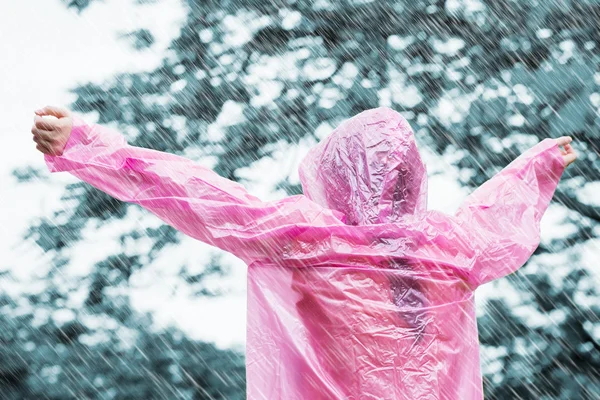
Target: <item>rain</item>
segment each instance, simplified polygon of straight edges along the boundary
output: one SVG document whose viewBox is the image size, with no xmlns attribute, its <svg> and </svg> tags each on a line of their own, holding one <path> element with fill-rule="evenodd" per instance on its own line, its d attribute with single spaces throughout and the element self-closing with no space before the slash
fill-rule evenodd
<svg viewBox="0 0 600 400">
<path fill-rule="evenodd" d="M 397 111 L 411 126 L 427 175 L 427 209 L 453 217 L 472 192 L 544 139 L 570 136 L 578 159 L 564 171 L 540 223 L 539 244 L 518 270 L 476 286 L 475 294 L 478 360 L 485 399 L 600 399 L 600 1 L 462 0 L 379 1 L 357 0 L 206 1 L 194 0 L 26 0 L 6 6 L 0 16 L 0 77 L 3 110 L 0 127 L 6 145 L 0 168 L 0 399 L 292 399 L 267 393 L 246 371 L 272 349 L 248 347 L 248 324 L 267 318 L 254 295 L 264 289 L 248 273 L 256 268 L 235 254 L 240 247 L 219 245 L 227 239 L 198 240 L 162 218 L 159 212 L 117 198 L 68 172 L 51 172 L 31 138 L 34 110 L 50 105 L 65 107 L 87 122 L 119 133 L 133 146 L 181 156 L 241 186 L 253 197 L 270 204 L 287 205 L 283 199 L 294 197 L 309 208 L 299 173 L 301 161 L 351 116 L 380 107 Z M 318 321 L 340 322 L 319 345 L 331 354 L 344 353 L 345 322 L 365 320 L 326 309 L 336 300 L 357 315 L 369 314 L 366 298 L 329 298 L 328 285 L 354 279 L 388 288 L 390 305 L 403 310 L 371 315 L 404 320 L 403 331 L 420 333 L 397 342 L 401 353 L 411 339 L 417 349 L 433 340 L 427 326 L 436 313 L 428 281 L 400 274 L 422 265 L 383 260 L 397 274 L 390 278 L 347 268 L 312 277 L 294 269 L 292 285 L 266 274 L 262 282 L 305 295 L 294 300 L 302 318 L 289 324 L 301 341 L 300 326 L 323 335 L 329 333 Z M 322 399 L 454 399 L 444 387 L 428 397 L 397 385 L 382 396 L 352 388 L 351 393 L 321 392 Z M 292 257 L 319 247 L 304 237 L 287 243 L 281 254 Z M 299 368 L 270 364 L 285 377 L 303 374 Z M 322 360 L 321 380 L 335 379 L 326 366 L 342 359 Z M 273 243 L 257 241 L 242 251 L 257 252 Z M 317 398 L 305 385 L 293 399 Z M 380 250 L 398 246 L 381 237 L 376 243 Z M 368 374 L 355 370 L 354 382 L 364 383 Z M 253 227 L 250 212 L 237 216 Z M 205 195 L 199 183 L 186 189 Z"/>
</svg>

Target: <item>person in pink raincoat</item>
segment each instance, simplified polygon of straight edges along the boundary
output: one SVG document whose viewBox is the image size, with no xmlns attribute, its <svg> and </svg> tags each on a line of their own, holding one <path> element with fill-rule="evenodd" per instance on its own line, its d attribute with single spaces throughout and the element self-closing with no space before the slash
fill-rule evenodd
<svg viewBox="0 0 600 400">
<path fill-rule="evenodd" d="M 468 400 L 483 398 L 474 297 L 476 287 L 520 269 L 540 243 L 540 221 L 551 200 L 565 167 L 576 159 L 569 137 L 543 139 L 470 194 L 453 216 L 427 209 L 427 175 L 410 126 L 402 115 L 387 106 L 366 110 L 342 122 L 329 136 L 312 148 L 301 162 L 299 172 L 304 194 L 266 202 L 248 193 L 243 187 L 188 159 L 176 155 L 128 145 L 122 134 L 99 124 L 90 124 L 62 107 L 46 107 L 36 112 L 32 134 L 51 172 L 66 171 L 119 200 L 138 204 L 185 234 L 234 254 L 248 264 L 247 345 L 247 398 L 253 400 L 371 399 Z"/>
</svg>

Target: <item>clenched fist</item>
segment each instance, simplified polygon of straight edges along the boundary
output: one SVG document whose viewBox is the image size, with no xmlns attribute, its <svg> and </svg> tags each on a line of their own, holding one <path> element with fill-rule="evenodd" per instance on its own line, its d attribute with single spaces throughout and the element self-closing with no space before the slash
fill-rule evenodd
<svg viewBox="0 0 600 400">
<path fill-rule="evenodd" d="M 53 106 L 48 106 L 35 111 L 34 122 L 31 131 L 33 135 L 33 141 L 37 143 L 36 149 L 45 154 L 56 156 L 62 155 L 62 153 L 70 136 L 73 122 L 71 111 L 65 108 Z M 43 116 L 52 116 L 57 118 L 43 118 Z"/>
</svg>

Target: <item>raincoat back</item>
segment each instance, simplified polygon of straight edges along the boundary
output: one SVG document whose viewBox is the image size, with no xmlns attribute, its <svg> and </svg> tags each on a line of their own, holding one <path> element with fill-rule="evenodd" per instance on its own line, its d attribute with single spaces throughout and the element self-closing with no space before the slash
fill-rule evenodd
<svg viewBox="0 0 600 400">
<path fill-rule="evenodd" d="M 253 399 L 483 399 L 473 292 L 479 285 L 509 274 L 523 265 L 539 244 L 539 225 L 565 167 L 555 138 L 539 142 L 469 195 L 454 216 L 427 209 L 427 174 L 416 145 L 413 130 L 401 114 L 385 106 L 363 112 L 343 122 L 330 135 L 311 149 L 300 165 L 299 172 L 304 194 L 268 202 L 261 201 L 239 185 L 192 161 L 178 156 L 128 145 L 118 132 L 97 124 L 90 125 L 75 115 L 71 136 L 62 156 L 44 156 L 51 172 L 66 171 L 117 198 L 141 205 L 183 233 L 237 255 L 248 264 L 247 357 L 247 397 Z"/>
</svg>

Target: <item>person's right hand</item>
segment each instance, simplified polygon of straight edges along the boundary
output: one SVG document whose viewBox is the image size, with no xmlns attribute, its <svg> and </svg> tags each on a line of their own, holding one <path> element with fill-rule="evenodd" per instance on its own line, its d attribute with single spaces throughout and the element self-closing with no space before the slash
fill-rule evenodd
<svg viewBox="0 0 600 400">
<path fill-rule="evenodd" d="M 35 111 L 34 124 L 31 130 L 33 137 L 33 141 L 37 143 L 36 149 L 45 154 L 56 156 L 61 156 L 71 133 L 73 120 L 71 111 L 65 108 L 54 106 L 48 106 Z M 43 118 L 43 116 L 53 116 L 57 118 Z"/>
<path fill-rule="evenodd" d="M 573 149 L 570 144 L 573 139 L 569 136 L 557 137 L 558 145 L 564 147 L 560 149 L 564 162 L 565 168 L 569 166 L 573 162 L 577 159 L 577 155 Z"/>
</svg>

